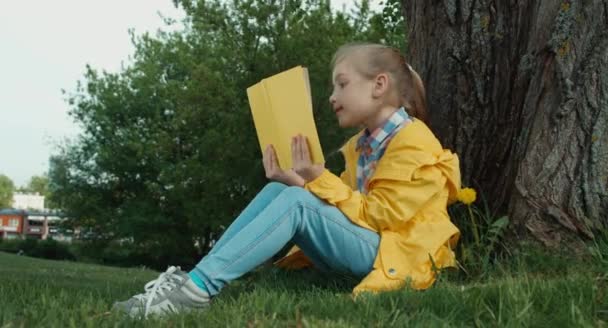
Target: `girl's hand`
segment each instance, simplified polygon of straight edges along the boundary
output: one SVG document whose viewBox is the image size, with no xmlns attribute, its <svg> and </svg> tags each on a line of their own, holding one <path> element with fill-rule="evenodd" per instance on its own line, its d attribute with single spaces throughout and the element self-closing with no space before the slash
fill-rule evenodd
<svg viewBox="0 0 608 328">
<path fill-rule="evenodd" d="M 325 169 L 324 164 L 313 164 L 309 150 L 307 138 L 301 135 L 299 135 L 292 138 L 292 155 L 293 167 L 296 173 L 300 176 L 307 182 L 313 181 L 323 173 Z"/>
<path fill-rule="evenodd" d="M 268 179 L 283 183 L 289 186 L 298 186 L 303 187 L 305 183 L 304 179 L 301 177 L 293 170 L 283 171 L 280 167 L 278 163 L 275 151 L 272 145 L 268 145 L 263 155 L 263 163 L 265 171 L 266 176 Z"/>
</svg>

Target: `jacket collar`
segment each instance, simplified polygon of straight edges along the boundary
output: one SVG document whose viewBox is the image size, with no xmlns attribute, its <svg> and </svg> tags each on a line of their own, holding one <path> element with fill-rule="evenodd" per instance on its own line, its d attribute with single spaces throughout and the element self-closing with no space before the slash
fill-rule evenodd
<svg viewBox="0 0 608 328">
<path fill-rule="evenodd" d="M 372 152 L 376 151 L 385 140 L 401 125 L 410 118 L 406 111 L 404 107 L 401 107 L 392 114 L 386 122 L 382 126 L 377 128 L 371 133 L 367 128 L 362 133 L 357 142 L 356 149 L 357 151 L 363 147 L 369 147 Z"/>
</svg>

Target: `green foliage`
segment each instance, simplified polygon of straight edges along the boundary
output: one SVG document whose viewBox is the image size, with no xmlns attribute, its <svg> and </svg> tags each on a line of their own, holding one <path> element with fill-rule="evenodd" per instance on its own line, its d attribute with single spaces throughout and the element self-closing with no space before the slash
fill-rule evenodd
<svg viewBox="0 0 608 328">
<path fill-rule="evenodd" d="M 603 327 L 608 319 L 608 292 L 604 273 L 593 266 L 583 265 L 575 258 L 570 258 L 567 272 L 560 271 L 528 272 L 528 268 L 504 263 L 504 267 L 513 268 L 502 272 L 495 271 L 488 279 L 465 284 L 443 282 L 424 292 L 404 290 L 373 296 L 367 295 L 354 301 L 350 296 L 351 289 L 356 283 L 355 279 L 309 271 L 289 272 L 272 269 L 262 269 L 232 283 L 215 299 L 211 307 L 205 311 L 142 321 L 134 320 L 109 311 L 112 303 L 142 292 L 144 283 L 157 277 L 158 272 L 139 269 L 123 269 L 69 262 L 46 261 L 0 253 L 0 274 L 3 278 L 0 288 L 0 327 L 56 326 L 111 327 L 227 327 L 307 327 L 499 327 Z M 550 262 L 554 259 L 551 254 L 545 254 L 543 258 Z M 559 259 L 556 265 L 562 265 Z"/>
<path fill-rule="evenodd" d="M 270 1 L 254 0 L 230 1 L 183 1 L 174 2 L 186 11 L 184 29 L 177 32 L 160 32 L 156 35 L 132 36 L 136 50 L 131 64 L 115 75 L 87 67 L 84 79 L 74 92 L 68 94 L 72 117 L 80 124 L 84 133 L 73 143 L 64 145 L 51 159 L 49 191 L 51 200 L 72 218 L 71 224 L 94 230 L 96 238 L 103 240 L 130 239 L 136 247 L 167 255 L 173 252 L 196 258 L 205 252 L 215 231 L 231 222 L 266 182 L 259 149 L 245 90 L 260 79 L 297 65 L 303 65 L 309 68 L 316 123 L 330 169 L 336 172 L 342 170 L 342 159 L 337 150 L 354 131 L 339 131 L 328 101 L 331 86 L 329 62 L 334 51 L 343 43 L 358 40 L 377 41 L 396 37 L 384 35 L 394 30 L 382 27 L 383 16 L 370 12 L 366 1 L 353 15 L 331 11 L 328 0 L 297 0 Z"/>
<path fill-rule="evenodd" d="M 67 244 L 56 241 L 52 239 L 43 240 L 29 239 L 15 239 L 13 240 L 5 240 L 0 243 L 0 251 L 12 253 L 16 253 L 28 256 L 48 259 L 61 260 L 75 260 L 75 256 L 70 250 Z"/>
<path fill-rule="evenodd" d="M 465 205 L 461 203 L 456 203 L 449 207 L 450 216 L 455 224 L 459 227 L 461 234 L 460 242 L 456 251 L 460 266 L 466 276 L 464 279 L 481 276 L 487 273 L 493 264 L 507 249 L 502 240 L 506 233 L 509 222 L 508 217 L 503 216 L 496 219 L 494 215 L 490 213 L 488 207 L 480 208 L 473 204 L 469 205 Z"/>
<path fill-rule="evenodd" d="M 13 192 L 15 188 L 14 184 L 10 178 L 5 175 L 0 174 L 0 209 L 12 207 L 11 206 L 13 196 Z"/>
<path fill-rule="evenodd" d="M 44 196 L 48 196 L 48 176 L 44 175 L 40 176 L 32 176 L 29 181 L 25 189 L 25 191 L 32 193 L 39 193 L 39 194 Z"/>
<path fill-rule="evenodd" d="M 177 249 L 164 250 L 159 248 L 168 246 L 163 243 L 157 243 L 151 242 L 142 244 L 138 244 L 128 241 L 96 240 L 89 240 L 85 241 L 76 241 L 70 244 L 70 251 L 78 261 L 124 267 L 138 267 L 143 266 L 158 270 L 166 269 L 168 263 L 184 267 L 193 267 L 199 260 L 189 254 Z"/>
<path fill-rule="evenodd" d="M 596 263 L 605 268 L 605 272 L 608 272 L 608 230 L 604 230 L 599 233 L 599 235 L 594 237 L 594 238 L 588 247 L 589 252 Z"/>
<path fill-rule="evenodd" d="M 379 15 L 374 15 L 370 21 L 371 26 L 371 30 L 374 35 L 369 38 L 381 40 L 380 42 L 394 47 L 404 52 L 407 50 L 407 35 L 406 26 L 404 18 L 404 14 L 402 9 L 401 0 L 385 0 L 384 7 Z"/>
</svg>

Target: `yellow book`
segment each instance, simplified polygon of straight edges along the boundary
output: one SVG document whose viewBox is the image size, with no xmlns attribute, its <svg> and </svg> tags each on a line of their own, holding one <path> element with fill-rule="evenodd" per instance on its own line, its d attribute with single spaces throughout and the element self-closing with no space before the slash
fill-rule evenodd
<svg viewBox="0 0 608 328">
<path fill-rule="evenodd" d="M 277 154 L 279 165 L 283 170 L 292 169 L 291 141 L 292 137 L 301 134 L 307 137 L 313 163 L 324 163 L 324 158 L 313 116 L 312 104 L 308 72 L 306 68 L 298 66 L 265 79 L 247 89 L 248 98 L 261 150 L 263 152 L 269 144 L 273 145 Z"/>
</svg>

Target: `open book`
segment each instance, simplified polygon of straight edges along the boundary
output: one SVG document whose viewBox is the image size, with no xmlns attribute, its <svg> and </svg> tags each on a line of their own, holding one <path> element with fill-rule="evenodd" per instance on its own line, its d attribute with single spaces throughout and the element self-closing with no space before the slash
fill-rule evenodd
<svg viewBox="0 0 608 328">
<path fill-rule="evenodd" d="M 273 145 L 277 155 L 279 165 L 283 170 L 292 169 L 291 143 L 292 137 L 301 134 L 308 138 L 308 143 L 313 163 L 323 163 L 324 159 L 313 116 L 312 104 L 309 79 L 307 69 L 299 66 L 293 68 L 265 79 L 247 89 L 247 93 L 260 147 L 263 153 L 269 143 Z"/>
</svg>

